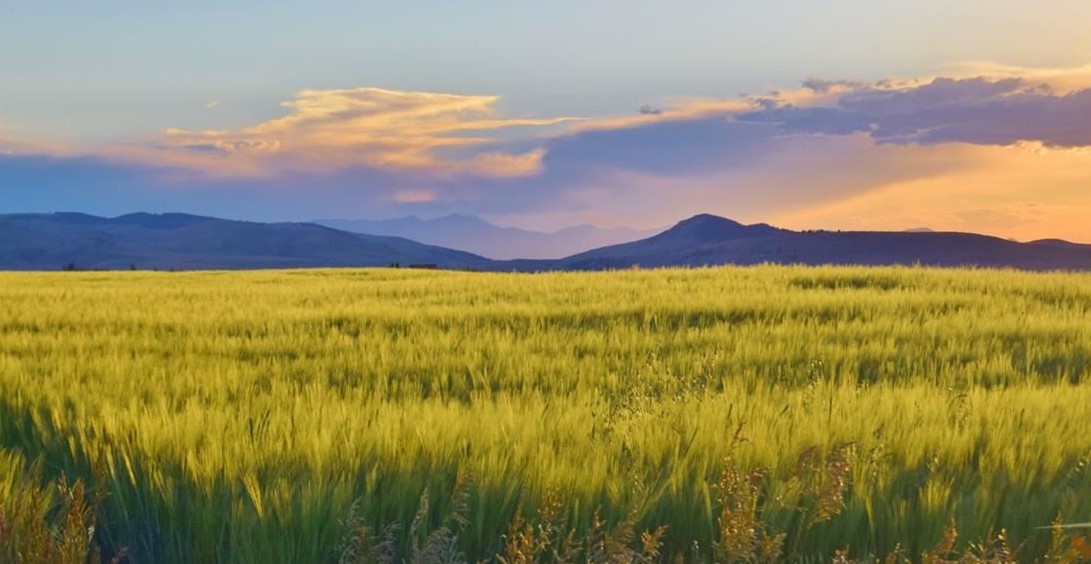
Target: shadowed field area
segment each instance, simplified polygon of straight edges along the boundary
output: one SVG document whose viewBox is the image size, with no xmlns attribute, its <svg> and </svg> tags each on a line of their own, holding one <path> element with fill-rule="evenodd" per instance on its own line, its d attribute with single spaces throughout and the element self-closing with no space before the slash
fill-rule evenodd
<svg viewBox="0 0 1091 564">
<path fill-rule="evenodd" d="M 106 561 L 122 549 L 131 562 L 478 561 L 670 561 L 711 561 L 887 557 L 1078 558 L 1089 542 L 1079 529 L 1049 531 L 1050 524 L 1091 519 L 1091 275 L 990 270 L 760 266 L 756 267 L 533 274 L 353 269 L 243 272 L 0 273 L 0 558 L 100 552 Z"/>
</svg>

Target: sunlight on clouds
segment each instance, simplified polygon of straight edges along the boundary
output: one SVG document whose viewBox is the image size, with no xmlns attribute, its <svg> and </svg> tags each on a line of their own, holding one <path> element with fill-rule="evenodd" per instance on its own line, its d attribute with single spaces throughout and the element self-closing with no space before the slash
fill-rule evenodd
<svg viewBox="0 0 1091 564">
<path fill-rule="evenodd" d="M 771 222 L 794 228 L 901 229 L 920 227 L 989 233 L 1024 239 L 1053 236 L 1091 241 L 1091 154 L 1091 65 L 1065 69 L 1030 69 L 983 63 L 962 63 L 937 76 L 866 82 L 809 78 L 795 88 L 727 98 L 674 98 L 621 115 L 586 118 L 526 118 L 501 114 L 497 97 L 363 88 L 303 91 L 284 104 L 284 116 L 241 128 L 196 130 L 171 128 L 149 141 L 79 147 L 36 141 L 0 125 L 0 152 L 92 158 L 154 171 L 168 184 L 186 187 L 241 182 L 254 187 L 287 187 L 329 203 L 344 198 L 363 209 L 429 203 L 430 209 L 482 214 L 525 225 L 558 228 L 581 222 L 648 227 L 668 225 L 685 216 L 709 211 L 749 222 Z"/>
<path fill-rule="evenodd" d="M 533 174 L 540 170 L 541 150 L 512 154 L 492 150 L 468 157 L 464 160 L 441 156 L 437 150 L 454 147 L 487 148 L 498 143 L 495 132 L 518 127 L 545 126 L 565 122 L 566 118 L 542 119 L 510 118 L 499 115 L 494 107 L 500 97 L 398 91 L 373 88 L 336 90 L 306 90 L 281 105 L 290 110 L 289 115 L 237 130 L 203 130 L 167 129 L 157 148 L 139 151 L 142 156 L 157 156 L 168 163 L 202 167 L 229 174 L 258 174 L 272 170 L 340 168 L 362 166 L 429 171 L 441 173 L 467 173 L 491 176 L 519 176 Z"/>
<path fill-rule="evenodd" d="M 515 154 L 499 152 L 489 153 L 482 153 L 475 156 L 467 163 L 465 168 L 479 175 L 499 178 L 527 176 L 537 173 L 542 167 L 542 160 L 545 154 L 545 149 L 537 149 L 519 154 Z"/>
<path fill-rule="evenodd" d="M 78 155 L 80 151 L 71 145 L 57 141 L 39 139 L 0 121 L 0 155 L 19 155 L 23 154 L 46 155 L 61 157 Z"/>
<path fill-rule="evenodd" d="M 577 121 L 564 134 L 572 134 L 590 131 L 600 131 L 635 128 L 666 122 L 684 121 L 713 116 L 722 116 L 726 117 L 760 109 L 759 105 L 752 99 L 716 99 L 694 98 L 675 98 L 666 108 L 656 109 L 655 113 L 640 112 L 633 115 L 615 116 L 581 120 Z"/>
<path fill-rule="evenodd" d="M 1020 78 L 1030 82 L 1034 82 L 1047 85 L 1057 94 L 1066 94 L 1079 90 L 1091 87 L 1091 64 L 1073 67 L 1045 68 L 1024 67 L 998 64 L 993 62 L 973 61 L 950 64 L 946 75 L 956 77 L 965 78 L 977 76 L 989 76 L 999 78 Z"/>
<path fill-rule="evenodd" d="M 936 230 L 976 232 L 1023 240 L 1029 240 L 1049 236 L 1085 242 L 1091 242 L 1091 162 L 1091 152 L 1084 150 L 1027 150 L 1028 146 L 1012 147 L 984 147 L 965 145 L 949 145 L 941 147 L 901 147 L 897 150 L 915 153 L 943 152 L 960 156 L 963 166 L 940 175 L 889 182 L 876 178 L 876 187 L 859 194 L 778 217 L 779 222 L 789 227 L 887 230 L 926 227 Z M 906 155 L 907 160 L 917 155 Z"/>
<path fill-rule="evenodd" d="M 865 134 L 838 136 L 799 135 L 775 138 L 743 158 L 744 164 L 668 174 L 619 168 L 600 169 L 566 185 L 556 196 L 553 207 L 562 211 L 533 210 L 501 217 L 507 222 L 544 229 L 554 229 L 577 223 L 591 223 L 603 226 L 626 225 L 639 228 L 653 228 L 672 224 L 679 219 L 700 213 L 715 213 L 745 222 L 770 222 L 784 216 L 855 196 L 889 183 L 944 176 L 965 167 L 966 157 L 958 152 L 938 150 L 917 151 L 912 147 L 876 144 Z"/>
</svg>

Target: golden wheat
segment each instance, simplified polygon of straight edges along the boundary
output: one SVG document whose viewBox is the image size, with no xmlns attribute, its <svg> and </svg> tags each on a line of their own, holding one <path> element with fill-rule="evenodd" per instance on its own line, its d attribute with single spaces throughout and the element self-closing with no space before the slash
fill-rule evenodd
<svg viewBox="0 0 1091 564">
<path fill-rule="evenodd" d="M 1020 558 L 1077 551 L 1045 529 L 1058 516 L 1084 522 L 1091 514 L 1091 275 L 909 268 L 764 267 L 537 274 L 433 272 L 379 269 L 166 273 L 0 273 L 0 507 L 0 528 L 34 487 L 46 492 L 63 473 L 101 495 L 93 537 L 106 557 L 125 546 L 130 562 L 260 562 L 379 561 L 399 555 L 538 562 L 564 558 L 695 559 L 857 558 L 934 554 L 955 522 L 960 536 L 950 551 L 996 555 L 1016 546 Z"/>
</svg>

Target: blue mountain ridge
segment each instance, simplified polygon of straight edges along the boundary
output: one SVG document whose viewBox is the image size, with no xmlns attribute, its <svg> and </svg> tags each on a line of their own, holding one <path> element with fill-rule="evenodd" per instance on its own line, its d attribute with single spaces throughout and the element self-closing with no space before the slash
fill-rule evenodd
<svg viewBox="0 0 1091 564">
<path fill-rule="evenodd" d="M 1091 246 L 1053 239 L 1022 243 L 979 234 L 934 232 L 794 231 L 763 224 L 746 225 L 714 215 L 702 214 L 683 220 L 664 232 L 639 240 L 597 248 L 558 259 L 493 260 L 475 253 L 416 242 L 402 237 L 353 233 L 311 223 L 261 223 L 173 213 L 163 214 L 136 213 L 111 218 L 68 212 L 64 213 L 0 215 L 0 270 L 56 270 L 70 264 L 88 269 L 232 269 L 420 265 L 442 268 L 505 271 L 595 270 L 636 267 L 703 266 L 730 264 L 825 264 L 1007 267 L 1030 270 L 1091 270 Z"/>
</svg>

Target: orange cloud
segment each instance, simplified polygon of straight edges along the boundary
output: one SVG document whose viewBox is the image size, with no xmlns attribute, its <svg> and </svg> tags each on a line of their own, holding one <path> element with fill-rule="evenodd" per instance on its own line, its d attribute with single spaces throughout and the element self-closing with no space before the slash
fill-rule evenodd
<svg viewBox="0 0 1091 564">
<path fill-rule="evenodd" d="M 290 109 L 288 115 L 236 130 L 190 130 L 170 128 L 154 146 L 128 147 L 117 152 L 140 159 L 151 158 L 169 164 L 203 168 L 215 173 L 234 174 L 259 174 L 302 169 L 316 170 L 360 166 L 445 173 L 465 173 L 489 176 L 522 176 L 536 173 L 541 165 L 542 150 L 513 154 L 492 150 L 461 158 L 443 155 L 443 150 L 456 148 L 487 149 L 499 142 L 493 132 L 522 127 L 540 127 L 565 122 L 567 118 L 537 119 L 504 117 L 494 109 L 498 96 L 469 96 L 440 93 L 398 91 L 373 88 L 331 90 L 306 90 L 281 106 Z"/>
</svg>

